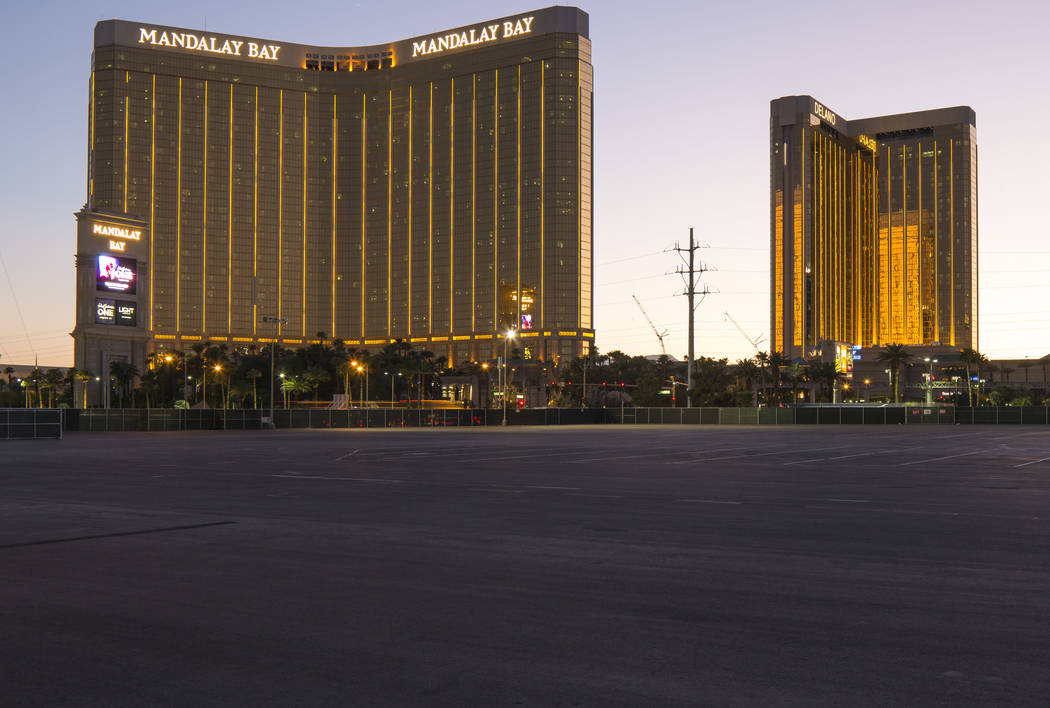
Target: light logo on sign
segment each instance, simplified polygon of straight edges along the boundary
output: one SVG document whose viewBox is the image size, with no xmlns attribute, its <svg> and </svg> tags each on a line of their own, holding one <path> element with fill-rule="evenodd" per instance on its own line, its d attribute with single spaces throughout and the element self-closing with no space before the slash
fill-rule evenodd
<svg viewBox="0 0 1050 708">
<path fill-rule="evenodd" d="M 101 290 L 131 294 L 135 294 L 135 260 L 99 254 L 97 258 L 97 289 Z"/>
<path fill-rule="evenodd" d="M 261 44 L 244 40 L 222 39 L 212 36 L 198 35 L 191 32 L 170 32 L 140 27 L 138 43 L 143 44 L 219 54 L 238 56 L 276 61 L 281 45 Z M 247 54 L 241 53 L 247 44 Z"/>
<path fill-rule="evenodd" d="M 121 239 L 139 241 L 141 238 L 141 231 L 113 225 L 94 223 L 92 226 L 92 233 L 96 235 Z"/>
<path fill-rule="evenodd" d="M 439 53 L 452 49 L 476 45 L 525 34 L 531 33 L 534 16 L 530 16 L 519 20 L 485 25 L 480 27 L 413 42 L 412 57 Z"/>
<path fill-rule="evenodd" d="M 836 125 L 837 117 L 834 113 L 818 102 L 814 100 L 814 113 L 820 118 L 833 126 Z"/>
<path fill-rule="evenodd" d="M 105 324 L 111 324 L 115 322 L 115 301 L 99 299 L 96 302 L 96 323 Z"/>
<path fill-rule="evenodd" d="M 136 304 L 133 302 L 100 298 L 96 300 L 96 312 L 95 323 L 100 324 L 135 327 L 137 324 Z"/>
</svg>

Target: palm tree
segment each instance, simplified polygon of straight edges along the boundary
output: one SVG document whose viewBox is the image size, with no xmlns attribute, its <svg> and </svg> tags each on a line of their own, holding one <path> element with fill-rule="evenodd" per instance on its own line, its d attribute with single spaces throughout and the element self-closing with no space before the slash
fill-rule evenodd
<svg viewBox="0 0 1050 708">
<path fill-rule="evenodd" d="M 82 408 L 87 409 L 87 382 L 91 380 L 92 376 L 91 372 L 84 369 L 73 369 L 72 374 L 73 380 L 81 383 L 82 401 Z M 76 398 L 74 390 L 74 408 Z"/>
<path fill-rule="evenodd" d="M 755 385 L 755 379 L 760 376 L 760 370 L 754 359 L 749 358 L 745 358 L 737 361 L 734 368 L 737 377 L 746 383 L 746 387 L 752 394 L 752 403 L 754 407 L 758 407 L 758 391 Z"/>
<path fill-rule="evenodd" d="M 126 394 L 132 390 L 132 380 L 139 375 L 138 369 L 131 364 L 123 361 L 112 361 L 110 364 L 110 374 L 120 384 L 120 407 L 123 408 Z"/>
<path fill-rule="evenodd" d="M 767 352 L 758 352 L 755 357 L 756 364 L 759 370 L 760 384 L 763 393 L 765 392 L 766 370 L 769 364 L 770 356 Z"/>
<path fill-rule="evenodd" d="M 820 385 L 822 390 L 822 394 L 825 394 L 830 403 L 833 399 L 833 390 L 836 384 L 843 378 L 843 374 L 839 372 L 834 363 L 815 360 L 808 365 L 809 376 L 812 381 Z"/>
<path fill-rule="evenodd" d="M 966 378 L 968 394 L 968 406 L 973 407 L 973 393 L 972 374 L 971 367 L 979 367 L 984 355 L 971 348 L 965 348 L 960 353 L 959 358 L 966 368 Z"/>
<path fill-rule="evenodd" d="M 43 372 L 38 368 L 34 368 L 27 379 L 35 386 L 38 407 L 42 407 L 41 386 L 43 376 Z"/>
<path fill-rule="evenodd" d="M 57 387 L 63 383 L 63 376 L 60 370 L 52 368 L 44 372 L 41 378 L 41 384 L 42 388 L 46 389 L 48 393 L 48 408 L 54 408 L 54 392 Z"/>
<path fill-rule="evenodd" d="M 289 395 L 293 395 L 301 389 L 301 385 L 294 377 L 284 376 L 281 380 L 280 389 L 284 397 L 284 408 L 289 408 Z"/>
<path fill-rule="evenodd" d="M 894 403 L 899 403 L 899 370 L 901 366 L 909 363 L 912 358 L 912 354 L 908 352 L 904 344 L 887 344 L 877 357 L 877 361 L 886 362 L 890 368 L 893 381 Z"/>
<path fill-rule="evenodd" d="M 787 374 L 790 380 L 792 389 L 792 405 L 797 404 L 798 398 L 798 388 L 799 384 L 806 376 L 808 370 L 807 365 L 799 361 L 795 361 L 788 364 L 787 369 Z"/>
<path fill-rule="evenodd" d="M 154 393 L 160 389 L 159 376 L 157 370 L 149 370 L 140 377 L 140 389 L 144 394 L 147 411 L 151 409 L 151 393 Z"/>
<path fill-rule="evenodd" d="M 300 380 L 305 386 L 305 390 L 313 390 L 314 400 L 317 400 L 319 386 L 330 379 L 330 375 L 321 366 L 315 365 L 311 365 L 299 376 Z M 319 332 L 319 336 L 325 333 Z"/>
<path fill-rule="evenodd" d="M 772 397 L 777 403 L 781 403 L 781 391 L 782 373 L 781 369 L 787 365 L 788 361 L 778 352 L 774 352 L 768 356 L 767 364 L 770 371 L 770 382 L 773 390 Z"/>
<path fill-rule="evenodd" d="M 244 373 L 245 378 L 250 379 L 252 386 L 252 392 L 253 408 L 258 408 L 257 387 L 257 379 L 261 377 L 262 373 L 256 368 L 252 368 Z"/>
<path fill-rule="evenodd" d="M 242 380 L 235 380 L 230 386 L 230 395 L 234 402 L 240 399 L 243 408 L 244 401 L 250 394 L 254 396 L 255 392 L 254 382 L 251 384 Z"/>
</svg>

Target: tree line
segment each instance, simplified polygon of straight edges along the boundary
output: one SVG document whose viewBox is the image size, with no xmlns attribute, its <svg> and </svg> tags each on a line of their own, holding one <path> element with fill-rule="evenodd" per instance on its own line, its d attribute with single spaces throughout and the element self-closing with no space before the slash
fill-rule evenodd
<svg viewBox="0 0 1050 708">
<path fill-rule="evenodd" d="M 665 356 L 655 359 L 615 351 L 605 354 L 593 350 L 584 357 L 552 362 L 550 379 L 544 381 L 546 401 L 531 401 L 529 405 L 578 406 L 687 406 L 789 406 L 802 398 L 830 402 L 847 381 L 834 364 L 817 359 L 789 361 L 778 353 L 763 352 L 731 363 L 725 358 L 697 357 L 691 388 L 686 391 L 686 364 Z M 2 371 L 7 380 L 0 379 L 0 407 L 86 407 L 89 387 L 108 385 L 110 407 L 153 407 L 269 408 L 271 352 L 266 346 L 230 347 L 227 343 L 195 343 L 190 350 L 150 353 L 143 372 L 125 361 L 112 361 L 105 377 L 79 368 L 35 370 L 23 379 L 15 379 L 11 366 Z M 290 407 L 305 401 L 329 401 L 341 394 L 351 403 L 367 400 L 403 403 L 441 397 L 440 376 L 463 375 L 487 379 L 495 370 L 480 362 L 449 363 L 448 359 L 400 340 L 377 351 L 358 350 L 320 332 L 317 343 L 298 349 L 274 348 L 274 407 Z M 1009 385 L 1013 368 L 993 365 L 981 352 L 964 348 L 955 363 L 938 365 L 966 381 L 988 377 L 986 386 L 966 386 L 966 397 L 955 401 L 961 405 L 1041 405 L 1047 403 L 1047 391 Z M 877 356 L 890 371 L 891 402 L 901 401 L 900 370 L 920 362 L 902 344 L 889 344 Z M 519 348 L 510 352 L 510 367 L 526 363 Z M 520 377 L 510 385 L 521 386 Z"/>
</svg>

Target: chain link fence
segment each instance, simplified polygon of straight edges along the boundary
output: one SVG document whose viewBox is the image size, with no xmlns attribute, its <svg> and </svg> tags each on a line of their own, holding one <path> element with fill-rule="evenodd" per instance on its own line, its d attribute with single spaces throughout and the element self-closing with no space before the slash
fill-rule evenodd
<svg viewBox="0 0 1050 708">
<path fill-rule="evenodd" d="M 1050 407 L 995 407 L 818 405 L 797 407 L 733 408 L 646 408 L 634 407 L 595 409 L 552 408 L 508 410 L 505 417 L 509 426 L 617 424 L 621 425 L 805 425 L 1050 424 Z M 268 410 L 227 409 L 0 409 L 0 439 L 61 438 L 63 430 L 85 432 L 224 430 L 258 430 L 266 427 Z M 278 409 L 273 412 L 273 423 L 277 429 L 436 428 L 502 426 L 504 411 L 487 409 L 392 409 Z"/>
<path fill-rule="evenodd" d="M 62 413 L 61 409 L 0 409 L 0 439 L 28 439 L 51 438 L 61 439 L 63 434 Z"/>
</svg>

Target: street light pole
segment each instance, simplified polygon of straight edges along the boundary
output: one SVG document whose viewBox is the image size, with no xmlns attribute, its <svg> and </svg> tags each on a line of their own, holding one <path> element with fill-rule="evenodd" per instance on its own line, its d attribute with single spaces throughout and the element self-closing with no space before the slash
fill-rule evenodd
<svg viewBox="0 0 1050 708">
<path fill-rule="evenodd" d="M 924 360 L 928 365 L 928 372 L 926 376 L 926 405 L 929 406 L 933 404 L 932 395 L 933 386 L 932 368 L 933 364 L 938 362 L 936 358 L 925 357 Z"/>
<path fill-rule="evenodd" d="M 502 425 L 506 426 L 508 424 L 507 417 L 507 391 L 508 387 L 507 366 L 508 346 L 510 341 L 514 336 L 516 332 L 512 329 L 508 329 L 505 334 L 504 343 L 503 374 L 503 414 Z"/>
<path fill-rule="evenodd" d="M 269 322 L 274 324 L 274 330 L 270 348 L 271 359 L 270 376 L 270 412 L 268 424 L 270 428 L 275 429 L 274 418 L 274 379 L 275 357 L 275 344 L 278 332 L 278 325 L 287 323 L 287 319 L 267 316 L 262 317 L 263 322 Z"/>
</svg>

